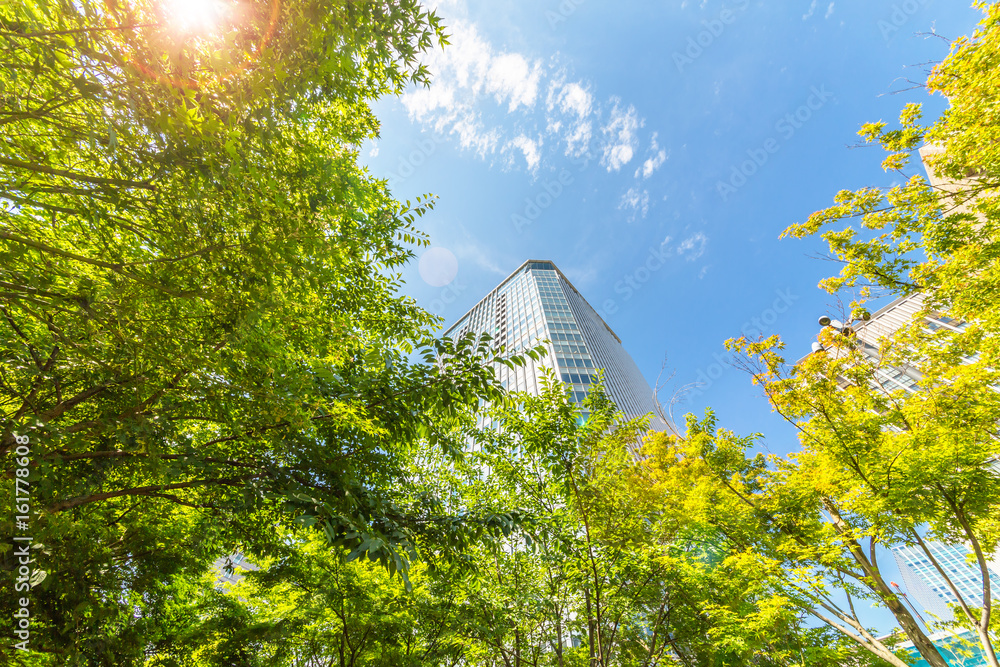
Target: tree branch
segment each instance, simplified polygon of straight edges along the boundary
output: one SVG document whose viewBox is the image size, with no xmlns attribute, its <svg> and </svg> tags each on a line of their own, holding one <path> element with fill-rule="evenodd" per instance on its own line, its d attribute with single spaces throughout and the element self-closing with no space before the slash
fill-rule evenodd
<svg viewBox="0 0 1000 667">
<path fill-rule="evenodd" d="M 215 484 L 220 485 L 234 486 L 251 479 L 262 477 L 263 473 L 226 478 L 197 480 L 188 482 L 165 485 L 157 485 L 125 489 L 117 491 L 78 497 L 74 499 L 60 502 L 47 508 L 49 512 L 56 513 L 88 504 L 118 497 L 135 495 L 144 496 L 155 496 L 165 491 L 211 485 Z"/>
</svg>

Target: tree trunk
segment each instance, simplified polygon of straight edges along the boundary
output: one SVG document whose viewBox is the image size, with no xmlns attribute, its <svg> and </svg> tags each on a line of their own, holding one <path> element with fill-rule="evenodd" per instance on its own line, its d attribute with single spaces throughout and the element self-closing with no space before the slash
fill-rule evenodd
<svg viewBox="0 0 1000 667">
<path fill-rule="evenodd" d="M 951 497 L 946 496 L 972 545 L 979 567 L 982 580 L 982 606 L 980 618 L 976 624 L 977 633 L 981 641 L 988 664 L 992 667 L 1000 667 L 989 633 L 992 602 L 992 594 L 990 580 L 990 572 L 980 544 L 964 511 Z"/>
<path fill-rule="evenodd" d="M 562 628 L 561 619 L 561 613 L 558 607 L 556 607 L 556 647 L 555 645 L 557 662 L 558 667 L 564 667 L 563 658 Z"/>
<path fill-rule="evenodd" d="M 584 589 L 588 621 L 588 637 L 589 667 L 599 667 L 596 654 L 596 647 L 595 643 L 596 639 L 596 625 L 593 614 L 590 594 L 589 589 Z"/>
<path fill-rule="evenodd" d="M 828 513 L 835 528 L 870 582 L 870 586 L 874 589 L 893 614 L 908 637 L 923 658 L 932 667 L 950 667 L 930 640 L 910 613 L 882 578 L 880 573 L 865 554 L 861 546 L 850 534 L 850 528 L 843 519 L 833 502 L 825 497 L 823 504 Z"/>
</svg>

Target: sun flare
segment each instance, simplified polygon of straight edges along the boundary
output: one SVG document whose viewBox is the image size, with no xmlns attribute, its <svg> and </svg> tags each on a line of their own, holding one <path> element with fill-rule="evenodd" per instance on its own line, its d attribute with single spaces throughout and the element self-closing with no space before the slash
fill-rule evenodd
<svg viewBox="0 0 1000 667">
<path fill-rule="evenodd" d="M 164 10 L 168 20 L 175 29 L 185 33 L 205 33 L 212 32 L 219 24 L 228 12 L 228 4 L 220 0 L 164 0 Z"/>
</svg>

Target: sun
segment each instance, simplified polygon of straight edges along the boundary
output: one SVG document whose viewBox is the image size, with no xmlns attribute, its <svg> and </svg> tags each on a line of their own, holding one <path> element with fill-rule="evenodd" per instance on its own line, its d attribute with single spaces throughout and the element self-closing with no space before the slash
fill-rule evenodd
<svg viewBox="0 0 1000 667">
<path fill-rule="evenodd" d="M 167 19 L 173 28 L 183 33 L 210 33 L 216 28 L 229 12 L 228 3 L 218 0 L 163 0 L 163 8 Z"/>
</svg>

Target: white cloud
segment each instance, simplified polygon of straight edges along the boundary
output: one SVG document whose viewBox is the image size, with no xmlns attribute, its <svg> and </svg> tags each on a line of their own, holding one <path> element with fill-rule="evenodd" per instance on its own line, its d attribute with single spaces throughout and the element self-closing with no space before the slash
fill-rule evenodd
<svg viewBox="0 0 1000 667">
<path fill-rule="evenodd" d="M 703 279 L 710 267 L 710 265 L 706 265 L 701 268 L 701 269 L 698 276 L 699 279 Z"/>
<path fill-rule="evenodd" d="M 379 149 L 378 145 L 373 145 L 369 152 L 369 156 L 375 158 L 373 157 L 377 157 L 379 153 Z"/>
<path fill-rule="evenodd" d="M 475 25 L 457 18 L 450 26 L 450 45 L 443 49 L 437 48 L 422 56 L 422 61 L 432 73 L 433 80 L 430 88 L 413 88 L 403 94 L 401 100 L 411 120 L 431 125 L 436 132 L 445 132 L 457 136 L 463 148 L 470 149 L 485 157 L 496 150 L 501 141 L 501 127 L 484 127 L 477 107 L 483 94 L 491 94 L 498 104 L 505 104 L 508 114 L 520 108 L 530 109 L 536 102 L 543 72 L 539 61 L 532 62 L 518 53 L 494 53 L 490 44 L 481 37 Z"/>
<path fill-rule="evenodd" d="M 572 128 L 562 137 L 566 144 L 565 155 L 577 157 L 586 152 L 590 144 L 592 136 L 592 126 L 589 120 L 573 124 Z"/>
<path fill-rule="evenodd" d="M 429 0 L 430 4 L 452 4 L 449 45 L 423 54 L 421 59 L 431 73 L 432 82 L 429 88 L 409 88 L 400 99 L 410 119 L 439 134 L 454 137 L 464 149 L 473 151 L 484 159 L 499 153 L 505 154 L 507 165 L 522 164 L 512 156 L 515 151 L 523 153 L 528 170 L 535 173 L 559 153 L 575 158 L 596 153 L 609 172 L 619 171 L 635 157 L 639 146 L 638 131 L 645 123 L 633 107 L 614 97 L 602 103 L 596 99 L 591 84 L 584 80 L 570 80 L 555 58 L 545 61 L 526 54 L 494 48 L 483 36 L 460 2 L 453 0 Z M 638 171 L 648 178 L 670 154 L 657 148 L 653 147 Z"/>
<path fill-rule="evenodd" d="M 818 0 L 812 0 L 809 8 L 806 14 L 803 15 L 803 20 L 807 20 L 813 15 L 815 11 L 817 6 Z"/>
<path fill-rule="evenodd" d="M 701 257 L 705 253 L 708 241 L 708 237 L 703 232 L 696 232 L 678 243 L 675 247 L 670 247 L 673 238 L 668 235 L 664 238 L 660 245 L 662 247 L 667 246 L 666 253 L 669 256 L 675 256 L 690 261 L 694 261 Z M 699 277 L 703 277 L 708 267 L 702 269 Z"/>
<path fill-rule="evenodd" d="M 440 63 L 428 63 L 428 68 L 436 75 L 443 75 L 446 70 L 451 70 L 457 87 L 470 90 L 474 95 L 479 93 L 489 72 L 492 59 L 492 50 L 488 42 L 481 38 L 475 26 L 461 21 L 456 21 L 451 32 L 450 45 L 443 50 L 437 50 L 433 53 L 439 56 Z"/>
<path fill-rule="evenodd" d="M 619 204 L 619 210 L 629 209 L 639 214 L 644 218 L 648 213 L 650 197 L 649 192 L 645 190 L 641 190 L 637 187 L 631 187 L 623 196 Z"/>
<path fill-rule="evenodd" d="M 632 105 L 623 111 L 620 105 L 620 101 L 615 99 L 609 123 L 601 129 L 606 138 L 601 163 L 607 166 L 608 171 L 617 171 L 631 160 L 634 154 L 636 139 L 636 132 L 643 123 L 638 117 L 635 109 Z"/>
<path fill-rule="evenodd" d="M 641 166 L 635 172 L 636 179 L 641 175 L 643 179 L 648 179 L 666 160 L 668 156 L 666 151 L 659 148 L 657 140 L 657 133 L 654 132 L 651 142 L 650 150 L 656 152 L 653 156 L 645 160 Z"/>
<path fill-rule="evenodd" d="M 460 117 L 453 120 L 451 126 L 450 133 L 458 136 L 460 144 L 463 148 L 473 150 L 482 157 L 495 150 L 501 136 L 497 129 L 489 130 L 484 129 L 476 114 L 469 112 Z"/>
<path fill-rule="evenodd" d="M 824 19 L 829 19 L 830 17 L 834 12 L 834 7 L 835 3 L 831 1 L 824 16 Z"/>
<path fill-rule="evenodd" d="M 548 100 L 548 106 L 550 110 L 557 104 L 563 113 L 574 112 L 577 117 L 582 119 L 591 113 L 593 101 L 592 95 L 578 83 L 562 84 L 555 82 L 550 89 Z M 553 91 L 558 87 L 558 92 L 554 96 Z"/>
<path fill-rule="evenodd" d="M 683 241 L 677 246 L 676 251 L 677 255 L 689 261 L 693 261 L 701 257 L 705 252 L 708 240 L 707 236 L 701 232 L 697 232 Z"/>
<path fill-rule="evenodd" d="M 540 64 L 536 61 L 532 66 L 521 54 L 511 53 L 504 53 L 492 59 L 486 81 L 487 91 L 493 93 L 499 104 L 509 99 L 508 112 L 514 111 L 520 104 L 528 108 L 533 107 L 537 97 L 541 70 Z"/>
<path fill-rule="evenodd" d="M 506 149 L 517 148 L 522 152 L 526 161 L 529 171 L 536 172 L 540 162 L 540 153 L 541 139 L 537 142 L 524 135 L 519 135 L 507 144 Z"/>
<path fill-rule="evenodd" d="M 593 96 L 581 82 L 566 83 L 560 76 L 550 82 L 546 98 L 546 108 L 549 114 L 546 131 L 550 136 L 557 136 L 566 146 L 565 155 L 576 157 L 582 155 L 589 147 L 592 137 L 592 124 L 590 117 L 595 113 Z"/>
<path fill-rule="evenodd" d="M 460 258 L 470 260 L 482 269 L 501 276 L 507 274 L 497 264 L 480 246 L 474 243 L 463 243 L 454 248 L 454 254 Z"/>
<path fill-rule="evenodd" d="M 402 98 L 402 102 L 411 120 L 423 121 L 439 110 L 447 112 L 454 111 L 456 105 L 454 89 L 446 85 L 440 85 L 427 88 L 420 88 L 406 94 Z"/>
<path fill-rule="evenodd" d="M 664 150 L 660 150 L 655 156 L 645 160 L 641 168 L 635 172 L 637 178 L 641 172 L 643 179 L 648 179 L 656 169 L 660 167 L 665 162 L 667 155 Z"/>
</svg>

